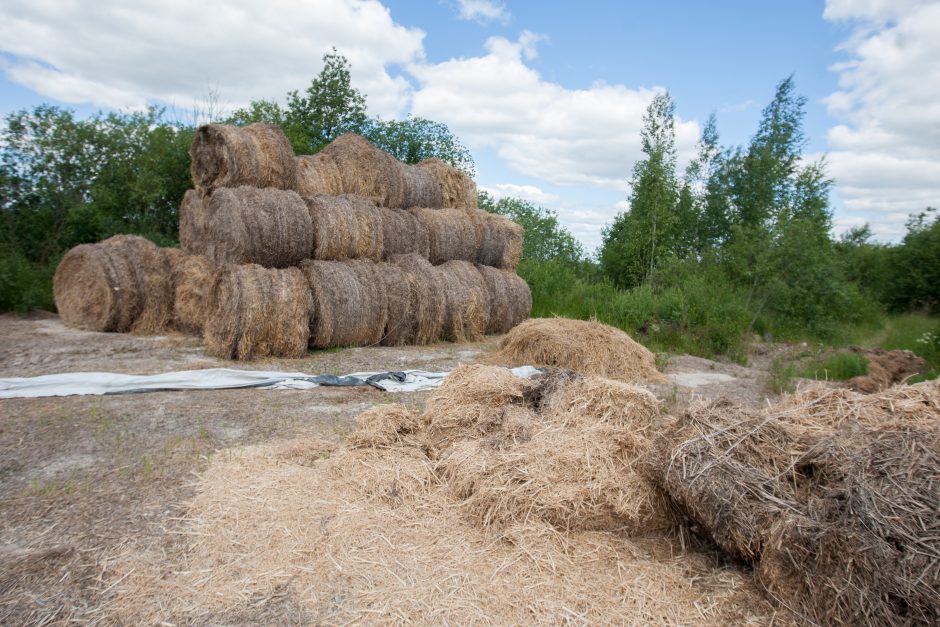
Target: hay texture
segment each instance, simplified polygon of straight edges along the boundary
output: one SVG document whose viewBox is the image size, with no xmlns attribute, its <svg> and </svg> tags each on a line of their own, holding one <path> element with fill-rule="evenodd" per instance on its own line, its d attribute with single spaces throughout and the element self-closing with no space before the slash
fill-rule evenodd
<svg viewBox="0 0 940 627">
<path fill-rule="evenodd" d="M 95 244 L 82 244 L 68 251 L 57 267 L 53 281 L 54 298 L 59 315 L 67 326 L 94 331 L 117 332 L 158 333 L 166 329 L 172 318 L 173 304 L 173 288 L 170 262 L 165 252 L 150 241 L 134 235 L 119 235 Z"/>
<path fill-rule="evenodd" d="M 308 281 L 312 295 L 312 309 L 310 319 L 310 347 L 317 348 L 377 345 L 383 339 L 388 313 L 388 300 L 378 264 L 363 260 L 331 261 L 309 260 L 302 263 L 300 267 Z"/>
<path fill-rule="evenodd" d="M 654 355 L 619 329 L 594 321 L 584 321 L 561 318 L 538 318 L 525 321 L 514 328 L 501 340 L 499 350 L 485 358 L 486 362 L 514 366 L 529 365 L 559 367 L 631 383 L 665 383 L 666 379 L 656 368 Z"/>
<path fill-rule="evenodd" d="M 344 194 L 342 180 L 338 167 L 329 155 L 320 153 L 313 155 L 303 155 L 297 157 L 297 192 L 304 198 L 321 194 L 334 195 Z"/>
<path fill-rule="evenodd" d="M 437 180 L 428 169 L 402 163 L 405 188 L 405 199 L 403 207 L 430 207 L 439 208 L 443 207 L 443 199 L 441 187 Z"/>
<path fill-rule="evenodd" d="M 465 261 L 449 261 L 436 268 L 445 287 L 445 310 L 442 334 L 443 339 L 454 342 L 478 341 L 485 335 L 489 320 L 489 293 L 483 277 L 473 264 Z"/>
<path fill-rule="evenodd" d="M 312 302 L 309 286 L 303 273 L 298 268 L 270 269 L 254 264 L 225 266 L 216 273 L 209 296 L 204 338 L 207 352 L 218 357 L 229 359 L 248 360 L 265 357 L 300 357 L 306 354 L 309 335 L 309 319 Z"/>
<path fill-rule="evenodd" d="M 527 283 L 520 277 L 513 272 L 494 268 L 490 266 L 476 265 L 477 269 L 483 278 L 487 288 L 489 313 L 486 333 L 505 333 L 528 318 L 532 304 L 531 292 Z"/>
<path fill-rule="evenodd" d="M 446 310 L 446 287 L 441 272 L 422 256 L 414 253 L 389 257 L 388 265 L 396 267 L 402 271 L 408 290 L 408 302 L 403 301 L 403 285 L 386 286 L 389 291 L 389 321 L 386 334 L 386 343 L 393 345 L 400 341 L 405 344 L 414 345 L 425 345 L 438 341 L 442 336 Z M 388 283 L 400 281 L 402 277 L 392 271 L 383 275 Z M 407 316 L 398 321 L 393 318 L 395 312 L 408 311 Z"/>
<path fill-rule="evenodd" d="M 332 196 L 323 194 L 304 198 L 310 216 L 313 243 L 310 258 L 321 260 L 368 259 L 379 261 L 383 258 L 384 248 L 384 225 L 383 216 L 373 202 L 360 196 L 352 195 Z"/>
<path fill-rule="evenodd" d="M 221 124 L 204 125 L 197 129 L 190 150 L 192 179 L 196 187 L 206 192 L 225 187 L 251 186 L 261 188 L 268 187 L 291 190 L 295 189 L 297 184 L 297 164 L 290 142 L 278 127 L 270 124 L 254 123 L 243 127 Z"/>
<path fill-rule="evenodd" d="M 207 237 L 208 208 L 206 196 L 196 190 L 187 190 L 184 195 L 179 208 L 178 229 L 180 245 L 180 249 L 187 254 L 198 254 L 204 248 Z"/>
<path fill-rule="evenodd" d="M 427 230 L 429 239 L 429 260 L 436 265 L 452 260 L 476 262 L 480 246 L 480 233 L 473 216 L 464 211 L 453 209 L 442 210 L 425 208 L 411 208 L 410 211 Z"/>
<path fill-rule="evenodd" d="M 521 226 L 503 216 L 480 210 L 473 210 L 470 214 L 477 224 L 479 243 L 477 262 L 481 264 L 511 271 L 515 271 L 521 258 L 523 243 L 523 230 Z"/>
<path fill-rule="evenodd" d="M 208 309 L 208 300 L 213 284 L 215 268 L 206 257 L 186 254 L 174 249 L 169 249 L 168 253 L 171 263 L 174 291 L 173 323 L 178 330 L 195 335 L 201 335 L 203 330 Z"/>
<path fill-rule="evenodd" d="M 271 188 L 240 187 L 216 189 L 208 200 L 205 240 L 190 248 L 209 258 L 214 265 L 253 263 L 271 268 L 283 268 L 294 265 L 309 257 L 312 246 L 312 230 L 310 214 L 303 200 L 294 192 Z"/>
<path fill-rule="evenodd" d="M 345 133 L 323 148 L 320 154 L 332 161 L 338 170 L 344 193 L 367 197 L 380 206 L 401 208 L 406 206 L 404 169 L 401 163 L 389 154 L 374 146 L 369 141 L 354 133 Z"/>
<path fill-rule="evenodd" d="M 430 158 L 417 163 L 417 168 L 423 170 L 436 180 L 441 189 L 442 201 L 441 205 L 430 205 L 467 211 L 478 209 L 478 201 L 476 184 L 468 175 L 437 158 Z"/>
<path fill-rule="evenodd" d="M 391 209 L 382 207 L 378 209 L 381 216 L 383 235 L 383 253 L 385 258 L 397 255 L 415 253 L 428 260 L 430 253 L 429 235 L 428 228 L 413 213 L 398 209 Z"/>
</svg>

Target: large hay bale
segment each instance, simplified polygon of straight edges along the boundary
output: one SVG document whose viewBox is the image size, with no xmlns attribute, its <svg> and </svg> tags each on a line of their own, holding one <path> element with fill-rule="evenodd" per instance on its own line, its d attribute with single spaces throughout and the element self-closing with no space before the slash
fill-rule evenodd
<svg viewBox="0 0 940 627">
<path fill-rule="evenodd" d="M 282 268 L 292 266 L 309 257 L 312 246 L 312 229 L 309 211 L 301 197 L 294 192 L 270 188 L 239 187 L 216 189 L 209 198 L 205 240 L 190 248 L 209 258 L 214 265 L 253 263 L 271 268 Z"/>
<path fill-rule="evenodd" d="M 565 368 L 631 383 L 665 383 L 666 379 L 656 368 L 654 355 L 622 331 L 596 321 L 584 321 L 561 318 L 537 318 L 523 322 L 510 331 L 501 341 L 499 350 L 484 358 L 487 362 L 515 366 L 529 365 Z"/>
<path fill-rule="evenodd" d="M 504 216 L 480 210 L 473 210 L 470 214 L 476 222 L 478 230 L 480 243 L 477 258 L 478 263 L 485 265 L 507 270 L 515 271 L 521 257 L 523 245 L 523 231 L 522 227 Z"/>
<path fill-rule="evenodd" d="M 404 210 L 380 207 L 379 210 L 382 221 L 384 254 L 385 258 L 395 255 L 415 253 L 427 259 L 430 253 L 429 235 L 427 227 L 412 213 Z"/>
<path fill-rule="evenodd" d="M 172 277 L 169 260 L 163 250 L 144 238 L 131 235 L 117 235 L 96 244 L 82 244 L 68 251 L 57 267 L 53 281 L 54 298 L 59 315 L 67 326 L 96 331 L 154 333 L 165 330 L 172 317 L 173 297 Z"/>
<path fill-rule="evenodd" d="M 413 312 L 406 321 L 407 327 L 397 330 L 406 344 L 425 345 L 438 341 L 442 336 L 446 307 L 446 293 L 447 287 L 439 270 L 432 265 L 427 259 L 417 254 L 413 253 L 404 255 L 394 255 L 389 258 L 388 263 L 397 267 L 404 271 L 413 305 L 408 312 Z M 389 307 L 390 317 L 394 307 L 391 301 Z"/>
<path fill-rule="evenodd" d="M 391 155 L 373 145 L 362 137 L 353 133 L 345 133 L 322 149 L 321 154 L 331 159 L 338 169 L 342 183 L 343 193 L 355 194 L 369 198 L 380 206 L 404 208 L 406 202 L 404 171 L 402 164 Z"/>
<path fill-rule="evenodd" d="M 377 345 L 384 335 L 388 312 L 387 299 L 378 264 L 364 260 L 331 261 L 309 260 L 303 262 L 300 266 L 308 281 L 312 294 L 312 312 L 310 318 L 310 346 L 316 348 Z"/>
<path fill-rule="evenodd" d="M 421 303 L 419 302 L 420 294 L 416 287 L 408 278 L 408 271 L 401 267 L 388 263 L 379 263 L 377 271 L 378 275 L 382 281 L 387 303 L 387 316 L 386 325 L 380 344 L 387 346 L 401 346 L 413 343 L 415 324 Z"/>
<path fill-rule="evenodd" d="M 528 318 L 532 304 L 531 292 L 527 283 L 520 277 L 513 272 L 499 269 L 485 265 L 476 265 L 477 269 L 483 278 L 487 288 L 489 313 L 486 333 L 505 333 Z"/>
<path fill-rule="evenodd" d="M 436 178 L 426 169 L 411 165 L 402 164 L 405 184 L 405 201 L 403 207 L 430 207 L 439 208 L 443 206 L 443 199 L 441 187 Z"/>
<path fill-rule="evenodd" d="M 209 294 L 213 285 L 215 268 L 205 256 L 189 255 L 175 249 L 167 249 L 171 264 L 174 290 L 173 323 L 178 330 L 200 336 L 204 328 L 208 307 Z"/>
<path fill-rule="evenodd" d="M 384 227 L 382 215 L 372 201 L 357 195 L 334 196 L 323 194 L 304 198 L 309 214 L 312 226 L 312 252 L 309 257 L 320 260 L 367 259 L 379 261 L 383 258 L 384 244 Z"/>
<path fill-rule="evenodd" d="M 442 195 L 442 207 L 464 210 L 475 210 L 478 205 L 478 201 L 476 184 L 468 175 L 437 158 L 429 158 L 418 163 L 417 167 L 427 172 L 438 182 Z"/>
<path fill-rule="evenodd" d="M 297 191 L 303 198 L 321 194 L 336 195 L 343 195 L 343 184 L 339 169 L 330 156 L 322 153 L 312 155 L 297 156 Z"/>
<path fill-rule="evenodd" d="M 208 217 L 207 196 L 196 190 L 187 190 L 184 195 L 179 208 L 178 231 L 181 250 L 188 254 L 200 254 L 196 251 L 202 250 L 207 237 L 207 227 Z"/>
<path fill-rule="evenodd" d="M 429 259 L 433 264 L 438 265 L 450 260 L 459 260 L 473 262 L 477 260 L 480 243 L 480 233 L 472 216 L 465 211 L 450 209 L 411 208 L 409 210 L 427 230 L 429 235 Z"/>
<path fill-rule="evenodd" d="M 270 124 L 255 123 L 242 127 L 220 124 L 208 124 L 197 129 L 190 150 L 192 179 L 196 187 L 207 192 L 224 187 L 250 186 L 262 188 L 296 189 L 297 166 L 290 142 L 278 127 Z"/>
<path fill-rule="evenodd" d="M 446 305 L 442 335 L 443 339 L 455 342 L 476 341 L 482 339 L 486 331 L 489 318 L 489 293 L 483 277 L 471 262 L 453 260 L 436 267 L 446 288 Z"/>
<path fill-rule="evenodd" d="M 210 293 L 204 335 L 207 353 L 226 359 L 247 360 L 264 357 L 279 357 L 296 358 L 306 355 L 309 335 L 309 319 L 312 304 L 310 290 L 304 275 L 298 268 L 268 269 L 256 264 L 226 265 L 216 273 Z"/>
</svg>

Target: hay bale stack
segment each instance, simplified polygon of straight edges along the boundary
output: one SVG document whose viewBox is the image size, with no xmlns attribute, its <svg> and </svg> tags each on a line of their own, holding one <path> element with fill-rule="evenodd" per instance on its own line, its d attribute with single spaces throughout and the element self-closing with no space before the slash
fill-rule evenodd
<svg viewBox="0 0 940 627">
<path fill-rule="evenodd" d="M 459 260 L 473 262 L 477 260 L 480 244 L 480 233 L 472 216 L 463 210 L 449 209 L 412 208 L 408 209 L 427 230 L 429 235 L 429 259 L 433 264 L 438 265 L 450 260 Z"/>
<path fill-rule="evenodd" d="M 501 340 L 499 350 L 485 358 L 487 362 L 515 366 L 532 365 L 564 368 L 630 383 L 665 383 L 666 379 L 656 368 L 654 355 L 619 329 L 594 321 L 584 321 L 561 318 L 538 318 L 525 321 L 514 328 Z"/>
<path fill-rule="evenodd" d="M 347 133 L 339 137 L 322 149 L 321 154 L 330 159 L 338 169 L 344 193 L 368 197 L 379 205 L 389 207 L 404 207 L 406 201 L 404 171 L 402 164 L 392 156 L 373 145 L 365 139 L 353 133 Z"/>
<path fill-rule="evenodd" d="M 476 222 L 480 244 L 478 249 L 477 262 L 481 264 L 507 270 L 515 271 L 521 258 L 523 243 L 523 228 L 519 225 L 504 216 L 480 210 L 474 210 L 471 214 Z"/>
<path fill-rule="evenodd" d="M 295 189 L 297 182 L 297 164 L 290 142 L 278 127 L 270 124 L 255 123 L 242 127 L 220 124 L 207 124 L 196 130 L 190 150 L 192 179 L 196 187 L 206 192 L 225 187 L 253 186 L 261 188 L 270 187 L 289 190 Z"/>
<path fill-rule="evenodd" d="M 309 319 L 312 302 L 309 287 L 303 273 L 298 268 L 268 269 L 256 264 L 227 265 L 216 273 L 210 290 L 204 336 L 207 353 L 226 359 L 248 360 L 265 357 L 280 357 L 297 358 L 306 355 L 309 335 Z"/>
<path fill-rule="evenodd" d="M 384 254 L 385 258 L 397 255 L 415 253 L 426 259 L 430 253 L 428 228 L 412 213 L 404 210 L 379 207 L 379 211 L 382 219 Z"/>
<path fill-rule="evenodd" d="M 208 216 L 207 197 L 196 190 L 187 190 L 184 195 L 179 208 L 179 226 L 178 230 L 181 251 L 188 254 L 200 254 L 196 251 L 200 250 L 207 238 L 207 229 Z"/>
<path fill-rule="evenodd" d="M 252 263 L 271 268 L 283 268 L 295 265 L 309 257 L 312 246 L 312 230 L 310 214 L 303 200 L 295 192 L 271 188 L 239 187 L 235 188 L 221 188 L 214 191 L 208 201 L 208 217 L 204 239 L 194 244 L 188 251 L 204 255 L 215 265 Z"/>
<path fill-rule="evenodd" d="M 316 348 L 376 345 L 383 339 L 388 314 L 387 297 L 378 264 L 363 260 L 331 261 L 309 260 L 303 262 L 300 267 L 307 279 L 312 293 L 312 312 L 310 318 L 310 346 Z"/>
<path fill-rule="evenodd" d="M 382 259 L 384 250 L 384 224 L 383 217 L 374 203 L 363 197 L 355 195 L 334 196 L 324 194 L 304 198 L 310 217 L 313 243 L 310 258 L 321 260 L 370 259 L 378 262 Z"/>
<path fill-rule="evenodd" d="M 208 308 L 209 293 L 212 288 L 215 269 L 205 256 L 189 255 L 175 249 L 167 249 L 171 264 L 174 290 L 173 323 L 178 330 L 196 335 L 202 335 Z"/>
<path fill-rule="evenodd" d="M 446 302 L 442 338 L 454 342 L 477 341 L 485 335 L 489 320 L 489 293 L 483 277 L 472 263 L 457 260 L 447 262 L 437 267 L 446 288 L 445 294 Z"/>
<path fill-rule="evenodd" d="M 403 207 L 443 207 L 443 199 L 441 187 L 437 180 L 427 169 L 402 163 L 405 187 L 405 201 Z"/>
<path fill-rule="evenodd" d="M 477 269 L 483 278 L 487 288 L 489 313 L 486 334 L 505 333 L 528 318 L 532 304 L 531 292 L 527 283 L 520 277 L 513 272 L 499 269 L 485 265 L 476 265 Z"/>
<path fill-rule="evenodd" d="M 57 267 L 53 281 L 54 298 L 59 315 L 67 326 L 93 331 L 155 333 L 165 329 L 172 316 L 173 288 L 169 261 L 165 253 L 150 241 L 134 235 L 119 235 L 95 244 L 82 244 L 68 251 Z"/>
<path fill-rule="evenodd" d="M 407 270 L 399 266 L 388 263 L 379 263 L 377 270 L 377 274 L 382 281 L 387 303 L 387 317 L 385 329 L 380 344 L 387 346 L 399 346 L 412 344 L 415 334 L 415 324 L 423 303 L 419 303 L 420 293 L 414 284 L 409 279 Z"/>
<path fill-rule="evenodd" d="M 387 339 L 392 340 L 399 334 L 406 344 L 423 345 L 435 342 L 441 338 L 446 310 L 446 299 L 447 287 L 440 272 L 425 258 L 416 253 L 404 255 L 394 255 L 389 258 L 388 263 L 401 269 L 408 284 L 409 296 L 412 300 L 411 314 L 407 320 L 407 325 L 390 335 L 386 329 Z M 394 310 L 393 298 L 390 294 L 389 310 L 390 320 Z"/>
<path fill-rule="evenodd" d="M 441 189 L 442 205 L 431 205 L 468 211 L 477 209 L 478 201 L 476 184 L 469 176 L 459 170 L 437 158 L 430 158 L 417 163 L 417 168 L 424 170 L 436 180 Z"/>
<path fill-rule="evenodd" d="M 321 194 L 336 195 L 343 195 L 343 186 L 339 168 L 329 155 L 319 153 L 314 155 L 304 155 L 296 157 L 297 163 L 297 191 L 303 198 Z"/>
</svg>

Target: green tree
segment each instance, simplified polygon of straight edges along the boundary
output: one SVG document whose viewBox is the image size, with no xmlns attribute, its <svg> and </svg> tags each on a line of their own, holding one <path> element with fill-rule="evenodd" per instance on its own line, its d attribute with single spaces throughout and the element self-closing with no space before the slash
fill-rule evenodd
<svg viewBox="0 0 940 627">
<path fill-rule="evenodd" d="M 528 262 L 554 262 L 573 269 L 581 265 L 585 257 L 581 244 L 570 232 L 561 225 L 555 212 L 521 199 L 506 197 L 496 200 L 485 191 L 479 193 L 478 208 L 494 213 L 504 215 L 523 227 L 524 234 L 522 260 Z"/>
<path fill-rule="evenodd" d="M 370 122 L 364 134 L 373 143 L 405 163 L 414 164 L 431 157 L 436 157 L 463 171 L 471 177 L 475 177 L 475 166 L 470 152 L 450 130 L 446 124 L 419 117 L 409 116 L 403 120 L 385 120 L 377 119 Z"/>
</svg>

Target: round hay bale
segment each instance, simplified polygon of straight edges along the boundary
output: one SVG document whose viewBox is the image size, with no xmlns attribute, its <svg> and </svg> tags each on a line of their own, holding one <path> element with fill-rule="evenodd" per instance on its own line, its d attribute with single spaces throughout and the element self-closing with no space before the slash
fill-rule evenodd
<svg viewBox="0 0 940 627">
<path fill-rule="evenodd" d="M 457 260 L 447 262 L 437 267 L 442 277 L 445 287 L 446 304 L 442 337 L 454 342 L 475 341 L 481 340 L 486 331 L 489 317 L 489 295 L 485 281 L 472 263 Z"/>
<path fill-rule="evenodd" d="M 329 156 L 322 153 L 312 155 L 304 155 L 296 157 L 297 161 L 297 191 L 303 198 L 320 194 L 339 195 L 343 193 L 343 185 L 339 170 L 336 164 Z"/>
<path fill-rule="evenodd" d="M 134 235 L 119 235 L 95 244 L 85 244 L 74 247 L 63 258 L 56 270 L 53 282 L 54 297 L 59 314 L 66 326 L 95 331 L 155 333 L 165 330 L 172 317 L 173 288 L 169 261 L 165 253 L 149 240 Z"/>
<path fill-rule="evenodd" d="M 292 266 L 309 257 L 312 246 L 312 229 L 309 211 L 301 197 L 294 192 L 270 188 L 239 187 L 215 189 L 208 202 L 208 217 L 205 239 L 192 247 L 205 256 L 215 265 L 253 263 L 271 268 L 282 268 Z"/>
<path fill-rule="evenodd" d="M 382 281 L 387 300 L 387 309 L 388 313 L 385 330 L 380 343 L 386 346 L 401 346 L 413 343 L 416 319 L 420 305 L 418 292 L 408 278 L 408 271 L 398 266 L 387 263 L 379 263 L 377 272 Z"/>
<path fill-rule="evenodd" d="M 198 254 L 207 238 L 206 229 L 208 217 L 207 197 L 196 190 L 187 190 L 184 195 L 179 208 L 179 225 L 178 229 L 180 245 L 180 249 L 186 254 Z"/>
<path fill-rule="evenodd" d="M 251 186 L 260 188 L 271 187 L 282 189 L 296 189 L 297 166 L 290 142 L 277 126 L 263 123 L 254 123 L 243 127 L 221 124 L 208 124 L 197 129 L 190 150 L 192 179 L 196 187 L 206 192 L 225 187 Z"/>
<path fill-rule="evenodd" d="M 405 206 L 404 166 L 394 157 L 378 148 L 362 137 L 353 133 L 347 133 L 339 137 L 322 149 L 321 154 L 331 159 L 338 169 L 342 183 L 343 192 L 368 197 L 381 206 L 401 208 Z"/>
<path fill-rule="evenodd" d="M 468 176 L 459 170 L 437 158 L 429 158 L 418 163 L 417 167 L 425 171 L 433 177 L 439 184 L 442 196 L 442 207 L 464 210 L 477 209 L 478 201 L 476 183 Z"/>
<path fill-rule="evenodd" d="M 320 194 L 315 196 L 304 198 L 310 217 L 313 242 L 312 252 L 307 256 L 319 260 L 367 259 L 378 261 L 382 260 L 384 248 L 384 228 L 382 216 L 373 202 L 360 196 L 353 195 L 333 196 Z"/>
<path fill-rule="evenodd" d="M 377 345 L 384 336 L 388 312 L 387 297 L 377 264 L 364 260 L 329 261 L 307 260 L 299 266 L 307 278 L 312 294 L 312 312 L 310 318 L 310 346 L 316 348 Z"/>
<path fill-rule="evenodd" d="M 477 263 L 502 269 L 515 271 L 521 257 L 523 245 L 523 231 L 522 227 L 504 216 L 480 210 L 473 210 L 471 214 L 475 219 L 479 233 L 480 242 L 477 259 Z"/>
<path fill-rule="evenodd" d="M 487 288 L 489 314 L 486 334 L 505 333 L 528 318 L 532 304 L 531 292 L 527 283 L 512 271 L 502 270 L 486 265 L 476 265 L 477 269 L 483 278 Z"/>
<path fill-rule="evenodd" d="M 446 288 L 441 273 L 426 258 L 413 253 L 405 255 L 392 255 L 387 262 L 403 270 L 413 299 L 413 314 L 407 320 L 407 327 L 396 331 L 404 336 L 406 345 L 426 345 L 437 341 L 441 338 L 446 310 Z M 394 309 L 390 302 L 389 311 L 391 316 Z"/>
<path fill-rule="evenodd" d="M 215 269 L 207 257 L 196 255 L 188 255 L 176 249 L 167 249 L 171 264 L 175 296 L 174 301 L 173 319 L 175 327 L 180 331 L 196 335 L 202 335 L 207 313 L 209 293 L 212 288 Z"/>
<path fill-rule="evenodd" d="M 412 165 L 402 164 L 405 186 L 405 198 L 404 207 L 424 207 L 439 208 L 443 207 L 443 199 L 441 187 L 437 180 L 426 168 L 422 168 Z"/>
<path fill-rule="evenodd" d="M 382 221 L 384 253 L 385 258 L 395 255 L 415 253 L 427 259 L 430 251 L 428 228 L 412 213 L 399 209 L 379 208 L 379 209 Z"/>
<path fill-rule="evenodd" d="M 499 350 L 483 359 L 488 362 L 516 366 L 528 365 L 566 368 L 587 374 L 592 374 L 629 383 L 665 383 L 666 379 L 656 368 L 654 355 L 619 329 L 594 321 L 584 321 L 561 318 L 538 318 L 525 321 L 514 328 L 501 340 Z"/>
<path fill-rule="evenodd" d="M 247 360 L 265 357 L 297 358 L 306 355 L 309 335 L 309 319 L 311 307 L 311 294 L 304 274 L 298 268 L 268 269 L 256 264 L 228 265 L 216 272 L 210 292 L 204 335 L 207 353 L 226 359 Z"/>
<path fill-rule="evenodd" d="M 466 211 L 451 209 L 410 208 L 409 210 L 427 230 L 429 235 L 429 260 L 436 265 L 452 260 L 459 260 L 473 262 L 477 260 L 480 243 L 480 232 L 474 219 Z"/>
</svg>

